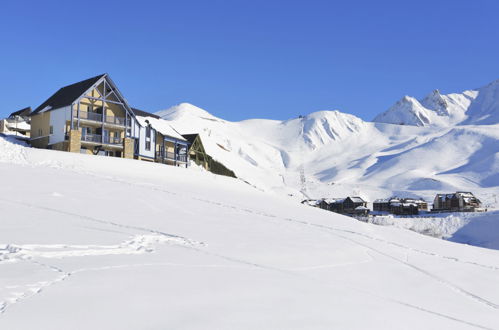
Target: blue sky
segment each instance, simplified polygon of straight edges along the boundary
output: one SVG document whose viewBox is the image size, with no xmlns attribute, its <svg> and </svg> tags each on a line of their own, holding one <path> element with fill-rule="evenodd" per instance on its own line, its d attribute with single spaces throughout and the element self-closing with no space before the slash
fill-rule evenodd
<svg viewBox="0 0 499 330">
<path fill-rule="evenodd" d="M 499 78 L 499 0 L 410 1 L 313 1 L 208 0 L 158 1 L 18 1 L 3 1 L 0 13 L 0 117 L 25 106 L 36 107 L 62 86 L 105 72 L 109 73 L 132 106 L 150 111 L 157 111 L 181 102 L 190 102 L 228 120 L 252 118 L 286 119 L 319 110 L 336 109 L 370 120 L 404 95 L 422 97 L 437 88 L 446 93 L 479 87 Z"/>
</svg>

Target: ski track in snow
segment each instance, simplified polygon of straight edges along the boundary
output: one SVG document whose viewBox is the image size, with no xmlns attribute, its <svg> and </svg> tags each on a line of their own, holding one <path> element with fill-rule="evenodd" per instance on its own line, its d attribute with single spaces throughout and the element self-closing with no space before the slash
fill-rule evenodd
<svg viewBox="0 0 499 330">
<path fill-rule="evenodd" d="M 319 227 L 323 227 L 329 230 L 335 230 L 359 236 L 408 250 L 421 254 L 443 259 L 467 264 L 494 270 L 499 270 L 499 267 L 477 263 L 476 262 L 464 261 L 454 257 L 446 256 L 413 248 L 394 242 L 377 238 L 358 232 L 317 224 L 315 224 L 305 221 L 288 218 L 282 220 L 290 220 L 307 225 L 311 225 Z M 146 184 L 139 182 L 131 182 L 111 177 L 98 175 L 92 173 L 91 175 L 100 179 L 105 179 L 114 182 L 133 186 L 137 186 L 172 195 L 180 196 L 180 194 L 179 193 L 170 191 L 158 186 L 150 184 Z M 185 198 L 195 200 L 229 209 L 236 210 L 271 218 L 277 218 L 277 216 L 269 213 L 256 211 L 222 203 L 206 199 L 189 196 L 181 196 Z"/>
<path fill-rule="evenodd" d="M 42 292 L 46 288 L 65 280 L 70 276 L 77 273 L 95 269 L 81 269 L 71 272 L 67 272 L 55 266 L 40 261 L 34 258 L 50 259 L 55 258 L 114 255 L 151 253 L 154 252 L 153 246 L 158 244 L 169 243 L 184 245 L 191 244 L 193 242 L 175 237 L 153 234 L 155 235 L 137 235 L 126 241 L 117 245 L 61 245 L 53 244 L 43 245 L 39 244 L 13 245 L 7 245 L 0 249 L 0 264 L 3 262 L 29 262 L 41 267 L 47 268 L 59 275 L 51 281 L 43 281 L 22 285 L 7 286 L 6 289 L 14 289 L 11 293 L 0 302 L 0 314 L 4 313 L 9 306 L 20 302 Z"/>
<path fill-rule="evenodd" d="M 461 288 L 442 278 L 415 265 L 392 256 L 373 247 L 346 236 L 330 232 L 334 231 L 361 236 L 361 237 L 406 249 L 427 255 L 454 261 L 461 262 L 458 258 L 447 257 L 407 247 L 400 244 L 384 240 L 357 232 L 309 222 L 290 218 L 281 218 L 275 215 L 264 212 L 260 212 L 229 205 L 210 200 L 191 197 L 193 199 L 220 207 L 270 218 L 318 228 L 335 236 L 354 243 L 383 256 L 391 259 L 433 279 L 434 280 L 465 296 L 494 309 L 499 309 L 499 305 L 496 304 Z M 118 224 L 114 222 L 77 214 L 47 207 L 16 201 L 1 199 L 4 201 L 18 204 L 22 204 L 26 206 L 78 217 L 83 219 L 125 228 L 139 230 L 161 235 L 164 235 L 169 238 L 179 239 L 183 242 L 193 243 L 190 241 L 180 236 L 169 234 L 152 229 L 141 227 Z M 292 274 L 293 270 L 285 270 L 227 256 L 200 249 L 194 248 L 191 244 L 187 245 L 179 246 L 191 249 L 193 248 L 198 252 L 220 258 L 229 261 L 263 269 L 287 273 Z M 477 266 L 485 267 L 490 269 L 497 270 L 497 267 L 465 262 L 465 263 Z M 116 248 L 116 246 L 105 246 L 104 251 L 109 253 L 108 249 Z M 17 253 L 17 247 L 13 246 L 8 247 L 13 250 Z"/>
<path fill-rule="evenodd" d="M 349 237 L 335 233 L 333 231 L 345 234 L 359 236 L 366 239 L 383 243 L 429 256 L 440 258 L 449 261 L 458 262 L 497 271 L 498 267 L 460 260 L 454 257 L 444 256 L 412 248 L 398 243 L 385 240 L 354 231 L 318 224 L 296 219 L 279 217 L 273 214 L 239 207 L 205 199 L 189 196 L 179 196 L 239 212 L 249 213 L 276 220 L 289 222 L 310 227 L 314 227 L 356 244 L 385 257 L 391 259 L 424 275 L 476 302 L 493 309 L 499 309 L 499 305 L 484 298 L 474 294 L 422 268 L 381 251 L 373 247 Z M 298 269 L 288 270 L 276 268 L 207 251 L 196 247 L 193 245 L 203 245 L 203 243 L 194 242 L 183 237 L 144 227 L 125 225 L 111 221 L 99 219 L 87 216 L 13 200 L 1 199 L 4 201 L 76 217 L 90 221 L 101 223 L 117 227 L 143 231 L 162 236 L 184 243 L 173 245 L 178 247 L 192 249 L 199 252 L 243 265 L 272 271 L 276 271 L 298 276 L 296 272 L 305 271 L 308 269 Z M 55 268 L 53 270 L 63 274 L 51 282 L 39 282 L 40 285 L 34 284 L 25 292 L 0 303 L 0 314 L 6 310 L 9 304 L 16 303 L 39 293 L 45 288 L 64 280 L 71 275 Z M 378 297 L 398 304 L 478 328 L 485 329 L 489 328 L 405 302 L 399 301 L 389 297 Z M 111 181 L 129 185 L 137 185 L 160 192 L 175 195 L 179 193 L 169 191 L 155 185 L 130 182 L 110 177 L 103 177 Z M 72 272 L 77 273 L 85 271 L 109 269 L 123 267 L 155 266 L 159 264 L 139 264 L 135 265 L 125 265 L 101 267 L 97 268 L 82 269 Z M 87 251 L 89 254 L 112 250 L 119 246 L 93 246 L 97 251 Z M 75 250 L 56 253 L 51 256 L 70 256 Z M 78 250 L 80 246 L 52 246 L 52 248 L 74 248 Z M 317 267 L 334 267 L 339 265 L 323 265 Z M 20 247 L 14 246 L 8 248 L 15 250 Z M 219 267 L 214 264 L 210 267 Z M 48 267 L 53 267 L 48 265 L 42 265 Z M 0 263 L 2 258 L 0 253 Z M 312 266 L 309 270 L 314 269 Z"/>
<path fill-rule="evenodd" d="M 147 235 L 135 235 L 130 239 L 116 245 L 93 245 L 41 244 L 26 244 L 22 245 L 8 244 L 0 246 L 0 263 L 27 262 L 50 269 L 59 275 L 53 280 L 32 283 L 22 286 L 10 286 L 5 288 L 12 289 L 17 289 L 8 296 L 4 298 L 6 300 L 0 302 L 0 314 L 4 313 L 10 305 L 15 304 L 31 297 L 39 293 L 44 289 L 64 280 L 73 274 L 87 269 L 81 269 L 75 272 L 66 272 L 59 268 L 46 263 L 40 262 L 34 258 L 40 258 L 45 259 L 75 257 L 132 254 L 138 254 L 154 252 L 154 245 L 167 243 L 186 246 L 203 245 L 204 243 L 194 241 L 183 237 L 162 232 L 146 228 L 118 224 L 111 221 L 102 220 L 90 217 L 22 202 L 2 199 L 1 200 L 5 202 L 19 204 L 32 208 L 36 208 L 76 217 L 90 221 L 106 224 L 123 228 L 145 231 L 151 233 Z"/>
<path fill-rule="evenodd" d="M 29 262 L 43 268 L 46 268 L 56 273 L 57 275 L 54 280 L 44 281 L 40 281 L 23 285 L 12 285 L 5 288 L 15 290 L 7 296 L 4 301 L 0 301 L 0 315 L 6 312 L 9 306 L 16 304 L 32 297 L 40 293 L 45 289 L 49 287 L 65 280 L 72 274 L 67 272 L 55 266 L 40 262 L 35 260 L 30 257 L 25 257 L 21 260 Z M 1 258 L 0 261 L 1 264 Z"/>
<path fill-rule="evenodd" d="M 247 213 L 255 214 L 271 218 L 276 218 L 277 216 L 263 212 L 256 212 L 250 209 L 245 209 L 201 198 L 189 196 L 183 196 L 177 192 L 174 192 L 153 184 L 123 180 L 115 177 L 97 174 L 92 172 L 89 172 L 84 174 L 88 176 L 90 175 L 101 180 L 102 179 L 116 183 L 124 184 L 130 186 L 138 186 L 152 190 L 168 194 L 182 197 L 230 209 L 243 211 Z M 439 258 L 467 264 L 494 270 L 499 270 L 499 267 L 472 262 L 468 261 L 464 261 L 454 257 L 439 255 L 434 253 L 412 248 L 398 243 L 380 239 L 361 233 L 312 223 L 300 220 L 296 220 L 297 222 L 309 225 L 313 225 L 319 227 L 323 227 L 332 230 L 342 231 L 351 234 L 361 236 L 368 239 L 373 240 L 422 254 Z M 161 233 L 156 231 L 138 227 L 130 227 L 116 223 L 112 223 L 100 220 L 96 220 L 96 222 L 105 223 L 128 229 L 145 230 L 157 233 Z M 81 171 L 76 171 L 73 169 L 67 169 L 73 172 L 81 174 Z M 294 219 L 288 219 L 294 221 Z M 75 214 L 75 216 L 80 216 Z"/>
<path fill-rule="evenodd" d="M 373 247 L 343 235 L 332 233 L 330 231 L 337 231 L 349 234 L 358 235 L 361 237 L 406 249 L 419 253 L 458 262 L 463 262 L 457 258 L 442 256 L 436 254 L 407 247 L 400 244 L 377 238 L 354 231 L 341 229 L 329 226 L 312 223 L 306 221 L 289 218 L 281 218 L 275 215 L 262 212 L 257 212 L 247 209 L 239 209 L 243 211 L 275 219 L 283 220 L 304 225 L 325 229 L 331 234 L 361 246 L 393 260 L 431 278 L 436 281 L 465 296 L 494 309 L 499 309 L 499 305 L 484 298 L 474 294 L 438 276 L 424 269 L 406 261 L 397 258 L 387 253 L 381 251 Z M 220 206 L 227 207 L 231 209 L 238 209 L 237 207 L 233 206 L 227 206 L 220 203 L 207 200 L 198 199 L 198 200 Z M 484 265 L 476 263 L 464 262 L 471 265 L 483 267 L 494 270 L 498 270 L 498 268 L 493 266 Z"/>
</svg>

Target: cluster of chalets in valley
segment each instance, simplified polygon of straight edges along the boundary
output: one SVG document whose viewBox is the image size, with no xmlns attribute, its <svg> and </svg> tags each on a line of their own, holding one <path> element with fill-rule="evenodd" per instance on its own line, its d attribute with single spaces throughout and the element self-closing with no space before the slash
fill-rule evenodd
<svg viewBox="0 0 499 330">
<path fill-rule="evenodd" d="M 418 215 L 422 213 L 461 212 L 483 212 L 488 210 L 482 208 L 482 202 L 470 192 L 459 191 L 455 193 L 443 194 L 437 194 L 434 199 L 433 208 L 429 211 L 429 203 L 421 198 L 408 198 L 394 197 L 382 199 L 376 199 L 372 204 L 372 210 L 367 207 L 367 202 L 359 196 L 351 196 L 344 198 L 335 198 L 307 199 L 302 201 L 302 204 L 334 212 L 351 216 L 371 216 L 391 214 L 405 216 Z"/>
</svg>

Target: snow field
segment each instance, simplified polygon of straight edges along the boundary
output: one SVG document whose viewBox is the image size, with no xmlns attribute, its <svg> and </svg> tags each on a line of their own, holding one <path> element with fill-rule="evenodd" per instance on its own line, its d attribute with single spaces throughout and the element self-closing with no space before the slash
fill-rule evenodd
<svg viewBox="0 0 499 330">
<path fill-rule="evenodd" d="M 239 180 L 212 175 L 205 172 L 135 161 L 24 148 L 26 165 L 6 161 L 0 162 L 0 179 L 5 193 L 0 196 L 1 221 L 0 226 L 0 328 L 13 329 L 194 329 L 261 329 L 308 329 L 415 328 L 464 329 L 475 328 L 496 329 L 499 322 L 499 252 L 443 241 L 398 228 L 376 226 L 331 213 L 297 204 L 294 199 L 269 192 L 265 193 Z"/>
</svg>

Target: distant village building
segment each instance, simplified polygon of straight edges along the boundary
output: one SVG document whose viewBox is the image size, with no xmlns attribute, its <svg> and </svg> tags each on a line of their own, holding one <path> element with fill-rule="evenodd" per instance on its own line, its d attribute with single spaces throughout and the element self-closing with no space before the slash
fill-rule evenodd
<svg viewBox="0 0 499 330">
<path fill-rule="evenodd" d="M 471 192 L 455 192 L 457 193 L 445 194 L 437 194 L 434 200 L 433 209 L 432 211 L 436 211 L 443 212 L 441 211 L 460 212 L 472 212 L 481 210 L 482 205 L 480 200 L 474 196 Z"/>
<path fill-rule="evenodd" d="M 0 120 L 0 133 L 7 134 L 11 134 L 15 135 L 22 136 L 29 138 L 31 129 L 30 122 L 30 118 L 29 116 L 31 112 L 31 107 L 27 107 L 12 113 L 5 119 Z"/>
<path fill-rule="evenodd" d="M 378 199 L 373 202 L 373 211 L 380 212 L 385 212 L 392 213 L 398 215 L 417 215 L 421 211 L 425 211 L 429 208 L 427 202 L 421 199 L 407 198 L 392 197 L 387 199 Z"/>
<path fill-rule="evenodd" d="M 329 210 L 338 213 L 352 215 L 366 215 L 369 213 L 369 209 L 367 207 L 367 202 L 360 197 L 354 196 L 356 197 L 349 197 L 338 199 L 332 199 L 329 205 Z"/>
</svg>

